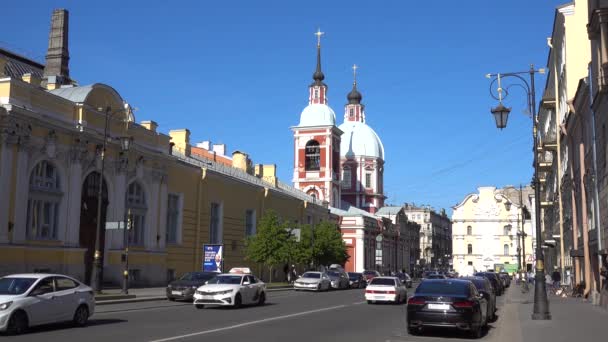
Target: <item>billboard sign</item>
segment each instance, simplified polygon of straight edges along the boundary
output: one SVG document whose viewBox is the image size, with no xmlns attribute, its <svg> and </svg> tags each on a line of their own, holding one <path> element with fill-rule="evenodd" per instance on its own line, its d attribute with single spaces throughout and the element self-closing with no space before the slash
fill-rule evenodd
<svg viewBox="0 0 608 342">
<path fill-rule="evenodd" d="M 203 244 L 203 265 L 202 270 L 206 272 L 222 272 L 223 268 L 223 245 L 219 244 Z"/>
</svg>

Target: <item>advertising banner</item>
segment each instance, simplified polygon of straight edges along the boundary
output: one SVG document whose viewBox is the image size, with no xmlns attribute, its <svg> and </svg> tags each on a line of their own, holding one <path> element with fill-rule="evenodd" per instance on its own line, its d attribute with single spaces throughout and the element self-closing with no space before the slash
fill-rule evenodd
<svg viewBox="0 0 608 342">
<path fill-rule="evenodd" d="M 223 245 L 219 244 L 203 244 L 203 271 L 208 272 L 223 272 Z"/>
</svg>

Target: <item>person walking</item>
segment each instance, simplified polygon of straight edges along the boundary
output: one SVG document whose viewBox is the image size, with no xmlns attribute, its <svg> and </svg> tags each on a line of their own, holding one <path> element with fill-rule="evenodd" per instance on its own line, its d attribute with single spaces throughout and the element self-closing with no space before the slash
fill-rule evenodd
<svg viewBox="0 0 608 342">
<path fill-rule="evenodd" d="M 560 287 L 561 281 L 561 274 L 557 268 L 556 266 L 553 271 L 551 277 L 552 278 L 554 290 L 556 290 Z"/>
</svg>

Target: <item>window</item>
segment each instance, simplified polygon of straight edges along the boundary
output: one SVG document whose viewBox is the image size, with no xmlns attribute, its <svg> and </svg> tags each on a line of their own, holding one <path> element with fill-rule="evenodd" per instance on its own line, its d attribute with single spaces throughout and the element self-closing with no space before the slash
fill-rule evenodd
<svg viewBox="0 0 608 342">
<path fill-rule="evenodd" d="M 320 150 L 319 143 L 315 140 L 311 140 L 306 144 L 305 151 L 305 171 L 316 171 L 320 170 Z"/>
<path fill-rule="evenodd" d="M 145 227 L 145 217 L 147 210 L 144 191 L 140 184 L 136 182 L 132 182 L 129 186 L 127 194 L 127 207 L 130 213 L 131 229 L 129 236 L 129 243 L 136 246 L 140 246 L 144 245 Z"/>
<path fill-rule="evenodd" d="M 57 170 L 52 164 L 45 161 L 40 161 L 31 173 L 30 180 L 27 219 L 27 234 L 29 239 L 46 240 L 57 239 L 59 206 L 63 195 L 60 190 L 60 180 Z"/>
<path fill-rule="evenodd" d="M 467 254 L 471 255 L 472 253 L 473 255 L 472 250 L 472 244 L 468 244 L 467 247 Z"/>
<path fill-rule="evenodd" d="M 220 204 L 216 203 L 211 203 L 210 214 L 210 243 L 214 244 L 221 243 L 222 240 L 220 222 Z"/>
<path fill-rule="evenodd" d="M 255 217 L 255 211 L 253 210 L 246 210 L 245 215 L 245 235 L 248 236 L 252 236 L 256 234 Z"/>
<path fill-rule="evenodd" d="M 343 171 L 342 183 L 342 187 L 345 189 L 350 189 L 352 180 L 351 177 L 351 170 L 345 168 Z"/>
<path fill-rule="evenodd" d="M 56 291 L 60 291 L 72 289 L 77 287 L 78 285 L 72 280 L 68 278 L 62 277 L 56 277 L 55 279 Z"/>
<path fill-rule="evenodd" d="M 467 264 L 471 266 L 473 265 L 473 262 L 472 261 L 468 261 L 468 263 Z"/>
<path fill-rule="evenodd" d="M 504 234 L 502 235 L 508 235 L 506 236 L 510 235 L 510 231 L 511 227 L 510 225 L 506 225 L 505 227 L 504 225 L 503 232 Z"/>
<path fill-rule="evenodd" d="M 316 87 L 314 90 L 314 99 L 318 99 L 319 97 L 319 91 Z"/>
<path fill-rule="evenodd" d="M 472 226 L 467 226 L 467 235 L 472 235 Z"/>
<path fill-rule="evenodd" d="M 308 225 L 312 224 L 312 217 L 309 215 L 307 215 L 307 224 L 310 224 Z"/>
<path fill-rule="evenodd" d="M 509 256 L 509 246 L 508 244 L 504 244 L 503 249 L 503 255 L 505 256 Z"/>
<path fill-rule="evenodd" d="M 349 112 L 349 116 L 352 118 L 354 115 L 354 109 L 352 108 L 350 108 Z"/>
<path fill-rule="evenodd" d="M 367 188 L 371 188 L 371 175 L 372 177 L 371 173 L 366 173 L 365 178 L 365 187 Z"/>
<path fill-rule="evenodd" d="M 166 242 L 174 244 L 179 242 L 178 236 L 180 213 L 180 196 L 175 194 L 168 194 L 167 215 L 166 238 Z"/>
<path fill-rule="evenodd" d="M 41 291 L 42 293 L 43 294 L 55 292 L 54 286 L 53 277 L 48 277 L 39 281 L 35 288 L 31 291 Z"/>
</svg>

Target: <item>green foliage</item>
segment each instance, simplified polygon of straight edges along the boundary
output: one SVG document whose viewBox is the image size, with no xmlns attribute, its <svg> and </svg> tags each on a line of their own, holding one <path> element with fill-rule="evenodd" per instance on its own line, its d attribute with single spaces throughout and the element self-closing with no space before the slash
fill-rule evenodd
<svg viewBox="0 0 608 342">
<path fill-rule="evenodd" d="M 311 226 L 302 226 L 301 241 L 297 245 L 296 252 L 292 254 L 295 256 L 295 260 L 300 263 L 309 263 L 312 257 L 315 265 L 327 265 L 335 263 L 344 264 L 348 259 L 347 248 L 342 238 L 341 232 L 335 224 L 324 221 L 314 226 L 314 252 L 311 247 L 312 243 L 312 234 L 313 230 Z"/>
<path fill-rule="evenodd" d="M 271 267 L 280 265 L 288 262 L 290 256 L 291 250 L 296 243 L 294 238 L 288 230 L 289 222 L 281 222 L 280 219 L 274 211 L 268 210 L 261 219 L 258 225 L 256 235 L 249 237 L 246 241 L 246 258 L 254 262 L 263 264 Z"/>
</svg>

